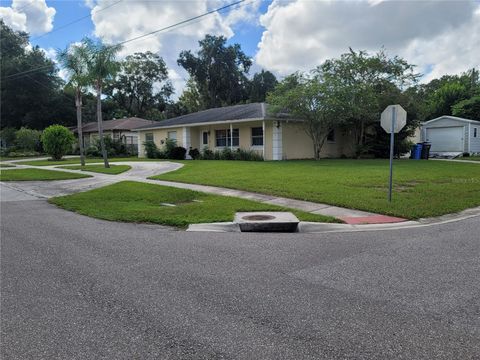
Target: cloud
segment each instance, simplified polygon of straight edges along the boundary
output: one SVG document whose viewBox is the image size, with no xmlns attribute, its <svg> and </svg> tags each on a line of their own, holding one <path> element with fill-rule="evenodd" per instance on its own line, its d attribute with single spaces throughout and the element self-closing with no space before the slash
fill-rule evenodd
<svg viewBox="0 0 480 360">
<path fill-rule="evenodd" d="M 94 25 L 94 34 L 106 43 L 118 43 L 185 20 L 231 3 L 231 1 L 208 0 L 188 1 L 167 1 L 169 2 L 125 0 L 111 8 L 104 11 L 97 11 L 112 4 L 115 0 L 98 0 L 92 8 L 92 21 Z M 257 0 L 244 6 L 232 8 L 221 13 L 215 13 L 181 26 L 135 41 L 125 44 L 121 53 L 121 57 L 136 52 L 150 51 L 155 52 L 162 56 L 170 70 L 170 75 L 176 90 L 176 98 L 180 95 L 188 74 L 176 64 L 179 53 L 183 50 L 191 49 L 195 51 L 198 47 L 198 41 L 204 38 L 206 34 L 221 35 L 229 38 L 234 35 L 233 26 L 242 22 L 253 21 L 258 18 L 258 9 L 260 2 Z M 92 0 L 88 0 L 88 5 L 92 5 Z"/>
<path fill-rule="evenodd" d="M 0 7 L 0 16 L 4 21 L 6 25 L 17 31 L 27 31 L 26 22 L 27 22 L 27 18 L 25 14 L 16 12 L 16 11 L 9 7 Z"/>
<path fill-rule="evenodd" d="M 326 59 L 339 56 L 351 47 L 357 50 L 377 51 L 383 46 L 392 55 L 398 55 L 419 66 L 419 71 L 432 70 L 426 78 L 460 72 L 472 67 L 480 65 L 478 53 L 480 46 L 480 5 L 473 1 L 383 1 L 379 0 L 331 1 L 296 1 L 287 3 L 275 0 L 260 19 L 260 24 L 265 27 L 255 60 L 260 65 L 283 75 L 299 70 L 308 70 L 318 65 Z"/>
<path fill-rule="evenodd" d="M 0 7 L 0 15 L 7 25 L 18 31 L 25 31 L 36 35 L 45 33 L 51 31 L 53 28 L 53 21 L 56 11 L 54 7 L 48 7 L 45 0 L 31 0 L 27 1 L 23 0 L 13 0 L 11 7 Z"/>
</svg>

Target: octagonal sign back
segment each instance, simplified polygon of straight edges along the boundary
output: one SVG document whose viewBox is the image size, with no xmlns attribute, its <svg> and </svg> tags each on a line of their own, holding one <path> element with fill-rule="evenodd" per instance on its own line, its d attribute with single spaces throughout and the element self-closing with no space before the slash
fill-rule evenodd
<svg viewBox="0 0 480 360">
<path fill-rule="evenodd" d="M 397 113 L 394 126 L 394 132 L 397 133 L 406 125 L 407 113 L 400 105 L 389 105 L 384 110 L 381 115 L 381 125 L 384 130 L 388 133 L 390 133 L 392 128 L 392 116 L 393 112 Z"/>
</svg>

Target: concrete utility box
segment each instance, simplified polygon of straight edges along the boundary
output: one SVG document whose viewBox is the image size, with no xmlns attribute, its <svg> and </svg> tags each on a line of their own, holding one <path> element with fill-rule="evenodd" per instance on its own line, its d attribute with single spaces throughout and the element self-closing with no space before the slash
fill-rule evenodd
<svg viewBox="0 0 480 360">
<path fill-rule="evenodd" d="M 290 212 L 240 212 L 236 213 L 234 222 L 238 224 L 242 232 L 296 232 L 299 222 L 298 218 Z"/>
</svg>

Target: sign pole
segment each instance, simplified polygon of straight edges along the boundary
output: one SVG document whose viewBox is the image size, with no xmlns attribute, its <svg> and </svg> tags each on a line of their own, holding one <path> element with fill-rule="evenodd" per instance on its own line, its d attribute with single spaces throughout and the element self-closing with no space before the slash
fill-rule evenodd
<svg viewBox="0 0 480 360">
<path fill-rule="evenodd" d="M 391 202 L 392 200 L 392 188 L 393 166 L 394 144 L 395 125 L 396 119 L 396 108 L 392 107 L 391 126 L 390 147 L 390 171 L 389 184 L 389 188 L 388 201 Z"/>
</svg>

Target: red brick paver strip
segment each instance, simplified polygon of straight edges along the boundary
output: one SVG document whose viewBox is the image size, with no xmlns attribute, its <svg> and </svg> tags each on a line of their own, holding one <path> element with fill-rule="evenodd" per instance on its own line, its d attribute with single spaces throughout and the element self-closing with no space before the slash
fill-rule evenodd
<svg viewBox="0 0 480 360">
<path fill-rule="evenodd" d="M 348 224 L 354 225 L 369 224 L 376 224 L 393 223 L 397 223 L 407 221 L 406 219 L 401 218 L 382 215 L 372 215 L 374 216 L 356 217 L 339 217 L 341 220 Z"/>
</svg>

